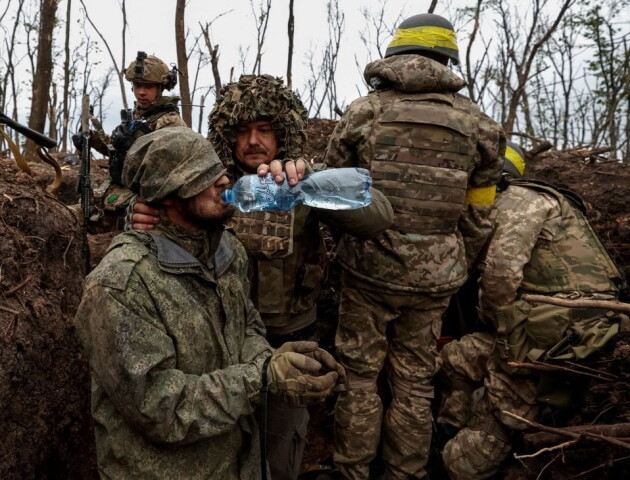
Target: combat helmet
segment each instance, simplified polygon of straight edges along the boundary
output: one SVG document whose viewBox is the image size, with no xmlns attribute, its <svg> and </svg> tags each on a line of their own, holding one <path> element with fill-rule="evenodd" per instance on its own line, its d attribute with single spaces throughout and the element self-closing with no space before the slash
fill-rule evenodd
<svg viewBox="0 0 630 480">
<path fill-rule="evenodd" d="M 130 82 L 136 83 L 153 84 L 158 84 L 167 90 L 171 90 L 177 83 L 177 67 L 170 68 L 160 59 L 154 56 L 145 54 L 145 52 L 139 51 L 136 58 L 125 71 L 125 79 Z"/>
<path fill-rule="evenodd" d="M 503 173 L 509 175 L 513 178 L 517 179 L 522 177 L 525 169 L 525 160 L 523 151 L 519 146 L 512 142 L 508 141 L 506 145 L 506 149 L 504 159 Z"/>
<path fill-rule="evenodd" d="M 298 96 L 283 84 L 283 79 L 269 75 L 242 75 L 237 82 L 227 84 L 220 91 L 214 107 L 209 116 L 209 126 L 208 139 L 213 145 L 220 158 L 228 165 L 234 165 L 233 148 L 236 141 L 236 127 L 242 124 L 264 120 L 269 121 L 278 138 L 278 149 L 277 158 L 296 158 L 302 156 L 306 141 L 307 111 Z"/>
<path fill-rule="evenodd" d="M 426 55 L 437 54 L 443 57 L 448 57 L 455 65 L 459 64 L 459 58 L 456 34 L 452 24 L 444 18 L 435 14 L 427 13 L 413 16 L 406 19 L 398 26 L 386 50 L 385 57 L 402 54 L 414 54 Z"/>
</svg>

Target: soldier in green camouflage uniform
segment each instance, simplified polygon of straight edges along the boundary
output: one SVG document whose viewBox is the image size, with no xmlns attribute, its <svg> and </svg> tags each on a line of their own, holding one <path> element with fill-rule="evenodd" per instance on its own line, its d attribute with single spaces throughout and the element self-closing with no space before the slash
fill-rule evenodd
<svg viewBox="0 0 630 480">
<path fill-rule="evenodd" d="M 274 352 L 264 337 L 264 326 L 247 295 L 247 258 L 242 246 L 224 225 L 232 208 L 219 199 L 229 180 L 220 161 L 206 139 L 184 127 L 172 127 L 146 135 L 129 150 L 122 179 L 133 192 L 160 207 L 162 221 L 150 234 L 131 230 L 116 237 L 99 266 L 87 277 L 84 295 L 75 320 L 79 337 L 87 352 L 93 372 L 92 409 L 95 425 L 99 472 L 104 479 L 206 479 L 245 480 L 261 478 L 258 426 L 253 415 L 266 375 L 271 391 L 292 404 L 309 404 L 331 393 L 340 371 L 333 359 L 313 342 L 290 342 Z"/>
<path fill-rule="evenodd" d="M 584 215 L 584 205 L 576 195 L 539 182 L 515 180 L 498 196 L 496 204 L 496 228 L 480 267 L 480 315 L 493 329 L 493 333 L 473 333 L 446 345 L 441 352 L 444 370 L 451 387 L 444 395 L 438 422 L 462 429 L 446 445 L 443 452 L 444 465 L 454 480 L 484 479 L 494 474 L 511 449 L 510 430 L 521 430 L 525 425 L 503 414 L 505 410 L 532 421 L 539 412 L 541 403 L 564 407 L 570 400 L 570 391 L 557 388 L 564 384 L 561 377 L 544 379 L 527 369 L 510 367 L 507 362 L 568 359 L 582 359 L 603 346 L 618 330 L 618 317 L 605 309 L 588 308 L 584 309 L 559 307 L 547 304 L 531 304 L 521 298 L 522 294 L 533 293 L 571 299 L 613 299 L 617 297 L 620 274 Z M 513 177 L 521 177 L 525 165 L 521 151 L 516 145 L 507 144 L 505 173 Z M 554 389 L 546 389 L 552 379 Z"/>
<path fill-rule="evenodd" d="M 119 214 L 124 211 L 129 203 L 132 193 L 121 185 L 120 177 L 122 165 L 122 160 L 131 143 L 147 133 L 170 126 L 187 126 L 180 116 L 178 104 L 180 97 L 163 95 L 164 90 L 170 90 L 177 84 L 177 71 L 168 67 L 162 60 L 154 56 L 147 56 L 142 52 L 138 52 L 138 56 L 129 66 L 125 72 L 125 79 L 133 84 L 132 90 L 136 100 L 130 119 L 132 123 L 128 127 L 118 126 L 111 137 L 105 133 L 99 121 L 95 117 L 91 120 L 96 129 L 90 140 L 90 146 L 104 155 L 110 156 L 110 164 L 111 183 L 107 188 L 103 196 L 103 208 L 109 212 L 114 212 Z M 122 148 L 120 160 L 115 160 L 111 158 L 114 154 L 112 149 Z"/>
<path fill-rule="evenodd" d="M 250 295 L 266 326 L 268 339 L 273 347 L 288 341 L 315 339 L 316 335 L 316 303 L 320 293 L 326 264 L 325 251 L 320 232 L 320 220 L 354 236 L 368 237 L 378 234 L 391 225 L 392 217 L 391 205 L 381 193 L 372 188 L 373 202 L 369 207 L 351 211 L 337 211 L 316 209 L 301 205 L 287 213 L 266 212 L 236 213 L 230 225 L 246 249 L 249 259 Z M 298 97 L 284 85 L 281 79 L 266 75 L 259 76 L 247 75 L 222 89 L 210 117 L 209 138 L 235 180 L 246 174 L 254 174 L 262 168 L 283 162 L 287 169 L 297 166 L 309 167 L 301 158 L 306 142 L 307 112 Z M 308 414 L 306 408 L 292 408 L 279 400 L 269 405 L 267 436 L 270 468 L 274 480 L 291 480 L 297 478 L 306 441 Z M 143 228 L 138 222 L 139 213 L 151 213 L 138 203 L 134 208 L 134 228 Z"/>
<path fill-rule="evenodd" d="M 383 453 L 387 479 L 407 479 L 424 477 L 432 429 L 430 406 L 433 395 L 431 379 L 440 366 L 435 344 L 441 330 L 441 319 L 451 296 L 467 278 L 467 266 L 477 255 L 490 232 L 489 214 L 494 200 L 495 185 L 500 178 L 504 138 L 501 127 L 481 112 L 475 103 L 457 93 L 465 83 L 447 67 L 448 59 L 458 61 L 455 34 L 449 22 L 435 14 L 412 16 L 400 25 L 383 59 L 368 64 L 363 75 L 374 91 L 352 103 L 335 129 L 326 154 L 326 164 L 335 167 L 362 167 L 370 170 L 376 188 L 387 196 L 394 208 L 394 226 L 371 241 L 343 236 L 337 257 L 343 268 L 339 326 L 336 337 L 336 349 L 349 377 L 349 391 L 340 394 L 335 409 L 335 463 L 344 478 L 355 480 L 368 478 L 369 462 L 375 457 L 380 437 L 383 409 L 375 382 L 387 359 L 389 363 L 389 382 L 393 398 L 384 420 Z"/>
</svg>

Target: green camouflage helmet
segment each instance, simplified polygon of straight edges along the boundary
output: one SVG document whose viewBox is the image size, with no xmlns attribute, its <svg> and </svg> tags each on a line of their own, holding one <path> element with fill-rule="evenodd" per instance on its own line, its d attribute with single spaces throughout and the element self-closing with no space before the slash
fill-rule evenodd
<svg viewBox="0 0 630 480">
<path fill-rule="evenodd" d="M 173 194 L 182 199 L 193 197 L 214 183 L 221 175 L 225 174 L 225 169 L 211 145 L 203 136 L 186 127 L 177 126 L 160 129 L 139 138 L 129 150 L 126 157 L 122 175 L 122 184 L 149 202 L 159 201 Z"/>
<path fill-rule="evenodd" d="M 131 62 L 125 73 L 125 79 L 130 82 L 134 83 L 149 84 L 158 84 L 167 90 L 171 90 L 177 83 L 177 68 L 170 69 L 161 59 L 154 56 L 148 55 L 145 52 L 139 51 L 135 60 Z"/>
<path fill-rule="evenodd" d="M 401 54 L 436 54 L 450 58 L 455 65 L 459 64 L 459 56 L 456 35 L 453 25 L 447 20 L 439 15 L 427 13 L 409 17 L 400 24 L 386 50 L 385 57 Z"/>
<path fill-rule="evenodd" d="M 234 165 L 233 150 L 236 139 L 236 127 L 241 124 L 265 120 L 270 122 L 278 138 L 278 149 L 277 158 L 296 158 L 302 155 L 306 142 L 307 111 L 298 96 L 284 85 L 281 78 L 275 78 L 269 75 L 242 75 L 237 82 L 229 83 L 221 89 L 214 107 L 209 117 L 209 128 L 208 139 L 214 146 L 219 157 L 228 165 Z"/>
<path fill-rule="evenodd" d="M 517 179 L 522 178 L 526 165 L 523 151 L 518 145 L 510 141 L 506 142 L 506 149 L 504 157 L 504 161 L 503 172 Z"/>
</svg>

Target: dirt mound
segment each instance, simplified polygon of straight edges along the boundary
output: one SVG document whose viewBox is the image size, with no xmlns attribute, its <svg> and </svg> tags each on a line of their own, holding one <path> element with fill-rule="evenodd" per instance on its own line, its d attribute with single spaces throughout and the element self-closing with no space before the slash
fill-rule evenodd
<svg viewBox="0 0 630 480">
<path fill-rule="evenodd" d="M 93 435 L 89 415 L 89 368 L 77 342 L 71 322 L 81 297 L 84 270 L 81 255 L 81 239 L 77 221 L 69 210 L 52 196 L 43 193 L 31 178 L 18 170 L 11 161 L 4 159 L 0 161 L 0 343 L 0 438 L 0 479 L 42 478 L 51 479 L 85 479 L 96 478 Z"/>
</svg>

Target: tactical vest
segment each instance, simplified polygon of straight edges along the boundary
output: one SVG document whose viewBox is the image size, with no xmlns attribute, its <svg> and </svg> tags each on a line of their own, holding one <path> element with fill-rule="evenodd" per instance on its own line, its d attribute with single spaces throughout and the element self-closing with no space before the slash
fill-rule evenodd
<svg viewBox="0 0 630 480">
<path fill-rule="evenodd" d="M 542 192 L 558 200 L 561 208 L 561 228 L 557 229 L 560 234 L 555 236 L 552 241 L 539 239 L 530 259 L 524 269 L 524 276 L 521 286 L 524 291 L 546 294 L 561 292 L 601 293 L 617 291 L 622 275 L 606 251 L 597 235 L 586 218 L 584 212 L 584 205 L 581 199 L 574 193 L 553 188 L 542 182 L 528 181 L 513 181 L 512 184 Z"/>
<path fill-rule="evenodd" d="M 321 288 L 321 282 L 325 272 L 325 251 L 321 236 L 317 219 L 311 214 L 309 207 L 300 206 L 283 216 L 273 212 L 255 212 L 245 213 L 237 211 L 232 220 L 230 225 L 245 248 L 249 258 L 250 295 L 255 306 L 260 312 L 267 327 L 292 331 L 292 319 L 313 310 Z"/>
<path fill-rule="evenodd" d="M 430 234 L 448 234 L 456 231 L 459 218 L 464 210 L 469 177 L 475 166 L 478 137 L 479 109 L 474 103 L 459 95 L 450 93 L 406 93 L 393 90 L 387 90 L 370 94 L 376 116 L 370 138 L 373 143 L 371 170 L 374 186 L 386 195 L 391 203 L 395 214 L 392 228 L 405 233 Z"/>
</svg>

